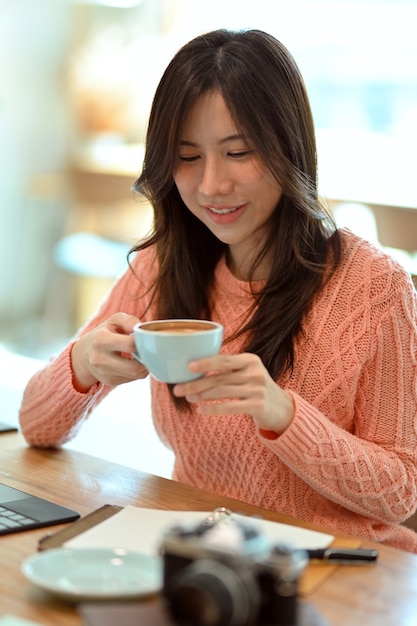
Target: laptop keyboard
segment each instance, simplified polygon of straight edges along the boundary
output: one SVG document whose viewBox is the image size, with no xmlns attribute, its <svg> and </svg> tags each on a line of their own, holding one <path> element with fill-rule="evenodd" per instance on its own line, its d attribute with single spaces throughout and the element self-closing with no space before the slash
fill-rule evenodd
<svg viewBox="0 0 417 626">
<path fill-rule="evenodd" d="M 0 533 L 7 529 L 23 527 L 28 526 L 33 524 L 35 520 L 26 516 L 6 508 L 0 505 Z"/>
</svg>

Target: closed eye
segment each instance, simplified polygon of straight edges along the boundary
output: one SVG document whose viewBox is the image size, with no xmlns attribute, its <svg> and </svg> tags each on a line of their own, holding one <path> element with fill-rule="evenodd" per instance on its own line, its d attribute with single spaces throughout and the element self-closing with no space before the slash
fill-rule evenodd
<svg viewBox="0 0 417 626">
<path fill-rule="evenodd" d="M 179 157 L 180 161 L 184 162 L 185 163 L 190 163 L 195 161 L 199 159 L 200 157 L 197 155 L 190 156 L 180 155 Z"/>
<path fill-rule="evenodd" d="M 233 159 L 243 159 L 251 155 L 254 151 L 250 149 L 244 149 L 246 150 L 232 151 L 228 151 L 227 156 Z M 200 155 L 196 154 L 197 155 L 179 155 L 179 160 L 184 163 L 192 163 L 200 159 Z"/>
<path fill-rule="evenodd" d="M 242 150 L 244 151 L 232 152 L 228 152 L 228 155 L 233 158 L 240 159 L 238 158 L 243 158 L 250 155 L 253 151 L 251 150 Z"/>
</svg>

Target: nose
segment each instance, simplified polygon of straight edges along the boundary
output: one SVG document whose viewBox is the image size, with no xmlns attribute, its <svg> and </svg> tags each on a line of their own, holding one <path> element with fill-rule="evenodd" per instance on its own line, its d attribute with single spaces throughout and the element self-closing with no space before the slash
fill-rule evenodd
<svg viewBox="0 0 417 626">
<path fill-rule="evenodd" d="M 215 158 L 206 158 L 204 161 L 199 186 L 199 190 L 201 194 L 208 198 L 213 198 L 220 195 L 226 195 L 232 191 L 233 183 L 227 167 L 224 162 L 225 161 Z"/>
</svg>

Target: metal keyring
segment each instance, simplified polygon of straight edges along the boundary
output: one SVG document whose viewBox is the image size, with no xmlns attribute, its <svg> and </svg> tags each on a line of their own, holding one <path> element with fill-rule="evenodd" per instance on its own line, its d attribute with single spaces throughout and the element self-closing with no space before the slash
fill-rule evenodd
<svg viewBox="0 0 417 626">
<path fill-rule="evenodd" d="M 202 524 L 205 526 L 211 526 L 217 524 L 223 523 L 229 521 L 233 518 L 233 514 L 231 510 L 224 507 L 218 507 L 211 512 L 205 519 Z"/>
</svg>

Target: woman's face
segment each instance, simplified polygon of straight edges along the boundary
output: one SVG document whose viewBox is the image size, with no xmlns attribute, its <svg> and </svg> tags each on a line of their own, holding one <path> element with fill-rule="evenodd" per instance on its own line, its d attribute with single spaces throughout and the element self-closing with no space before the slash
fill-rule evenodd
<svg viewBox="0 0 417 626">
<path fill-rule="evenodd" d="M 268 223 L 282 195 L 282 189 L 264 165 L 249 139 L 238 132 L 221 94 L 217 90 L 205 94 L 198 99 L 181 131 L 177 168 L 174 174 L 174 180 L 183 201 L 190 211 L 207 226 L 218 239 L 229 246 L 229 264 L 232 271 L 241 278 L 245 278 L 246 271 L 261 245 L 268 228 Z"/>
</svg>

